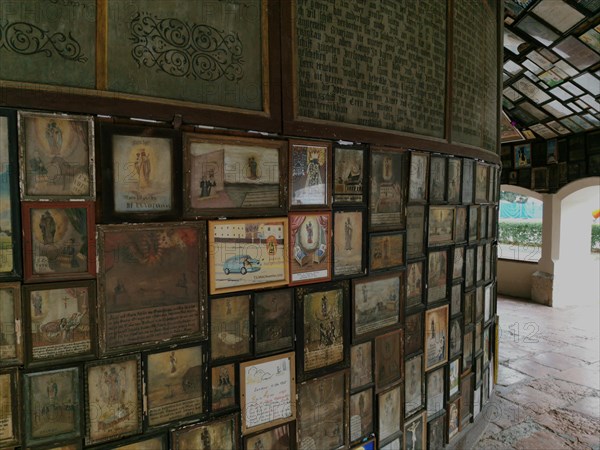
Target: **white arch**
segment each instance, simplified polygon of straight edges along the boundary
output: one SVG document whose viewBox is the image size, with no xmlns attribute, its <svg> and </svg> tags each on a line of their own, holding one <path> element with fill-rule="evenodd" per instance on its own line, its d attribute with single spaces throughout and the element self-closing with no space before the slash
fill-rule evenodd
<svg viewBox="0 0 600 450">
<path fill-rule="evenodd" d="M 519 186 L 507 184 L 501 184 L 501 191 L 511 192 L 517 194 L 526 196 L 542 201 L 543 197 L 541 193 L 525 188 Z"/>
<path fill-rule="evenodd" d="M 595 176 L 593 177 L 588 177 L 584 178 L 571 182 L 564 186 L 556 193 L 557 197 L 560 201 L 564 200 L 565 198 L 581 189 L 589 187 L 598 186 L 600 189 L 600 177 Z"/>
</svg>

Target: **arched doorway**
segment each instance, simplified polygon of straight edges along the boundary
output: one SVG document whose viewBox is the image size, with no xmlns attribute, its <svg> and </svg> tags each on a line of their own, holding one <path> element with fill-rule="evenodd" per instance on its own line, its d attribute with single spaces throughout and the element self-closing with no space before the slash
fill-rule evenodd
<svg viewBox="0 0 600 450">
<path fill-rule="evenodd" d="M 593 217 L 592 212 L 600 208 L 600 177 L 594 177 L 576 181 L 566 186 L 557 193 L 560 204 L 560 229 L 558 243 L 558 258 L 555 262 L 554 295 L 553 305 L 557 307 L 566 307 L 578 305 L 598 304 L 600 297 L 600 254 L 591 252 L 591 241 Z"/>
</svg>

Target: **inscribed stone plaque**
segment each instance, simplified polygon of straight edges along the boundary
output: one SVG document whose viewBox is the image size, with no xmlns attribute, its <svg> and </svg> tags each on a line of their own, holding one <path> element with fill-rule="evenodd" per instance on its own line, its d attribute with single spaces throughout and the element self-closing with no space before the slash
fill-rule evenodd
<svg viewBox="0 0 600 450">
<path fill-rule="evenodd" d="M 453 36 L 454 42 L 452 124 L 452 137 L 454 142 L 480 147 L 495 152 L 497 151 L 498 97 L 497 74 L 497 60 L 498 42 L 496 12 L 487 2 L 477 2 L 459 1 L 454 3 L 454 19 Z"/>
<path fill-rule="evenodd" d="M 262 43 L 261 28 L 262 0 L 216 1 L 191 0 L 178 2 L 175 9 L 173 2 L 161 0 L 141 0 L 133 2 L 108 1 L 108 90 L 196 102 L 213 105 L 235 107 L 260 111 L 263 105 L 262 90 Z"/>
<path fill-rule="evenodd" d="M 48 84 L 93 88 L 95 83 L 96 39 L 96 0 L 61 1 L 32 0 L 0 1 L 0 79 Z"/>
<path fill-rule="evenodd" d="M 317 0 L 295 0 L 297 61 L 296 72 L 297 80 L 298 116 L 303 117 L 439 137 L 444 135 L 444 109 L 446 42 L 446 3 L 436 0 L 404 0 L 369 2 Z"/>
</svg>

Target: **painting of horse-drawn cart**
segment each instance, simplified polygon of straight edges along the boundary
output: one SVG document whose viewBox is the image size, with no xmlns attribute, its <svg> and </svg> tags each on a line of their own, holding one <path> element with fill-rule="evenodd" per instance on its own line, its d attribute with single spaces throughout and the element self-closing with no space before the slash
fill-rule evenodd
<svg viewBox="0 0 600 450">
<path fill-rule="evenodd" d="M 94 328 L 96 282 L 89 280 L 75 282 L 29 285 L 23 286 L 26 322 L 25 331 L 29 338 L 24 340 L 28 343 L 27 353 L 29 366 L 49 362 L 54 362 L 77 358 L 78 360 L 86 357 L 93 358 L 95 354 L 96 342 Z"/>
</svg>

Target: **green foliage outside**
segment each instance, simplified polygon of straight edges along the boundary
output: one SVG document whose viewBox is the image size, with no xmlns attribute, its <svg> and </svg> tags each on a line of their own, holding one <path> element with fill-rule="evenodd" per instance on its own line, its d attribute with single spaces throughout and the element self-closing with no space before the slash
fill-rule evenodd
<svg viewBox="0 0 600 450">
<path fill-rule="evenodd" d="M 594 224 L 592 225 L 591 246 L 591 250 L 594 252 L 600 252 L 600 224 Z"/>
<path fill-rule="evenodd" d="M 499 242 L 502 244 L 508 244 L 526 246 L 542 246 L 542 223 L 538 222 L 499 222 Z M 596 252 L 600 252 L 600 224 L 593 224 L 591 238 L 591 251 Z"/>
</svg>

